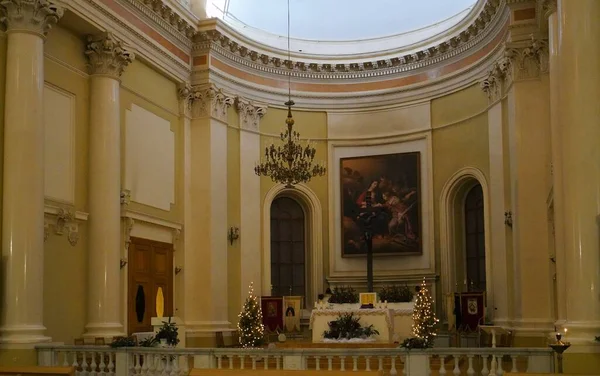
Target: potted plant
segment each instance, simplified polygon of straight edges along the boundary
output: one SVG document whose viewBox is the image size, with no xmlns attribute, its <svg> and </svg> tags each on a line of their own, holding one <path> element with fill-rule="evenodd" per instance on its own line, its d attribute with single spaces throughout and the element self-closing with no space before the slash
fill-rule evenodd
<svg viewBox="0 0 600 376">
<path fill-rule="evenodd" d="M 413 303 L 412 303 L 414 295 L 413 291 L 407 286 L 388 285 L 383 287 L 380 291 L 378 295 L 380 302 L 388 302 L 388 308 L 395 309 L 404 309 L 411 310 L 413 307 Z"/>
<path fill-rule="evenodd" d="M 157 340 L 163 345 L 174 347 L 179 343 L 178 334 L 178 329 L 176 324 L 171 322 L 170 316 L 168 322 L 164 321 L 163 320 L 163 324 L 154 338 Z"/>
<path fill-rule="evenodd" d="M 333 304 L 335 309 L 355 309 L 359 308 L 359 296 L 354 289 L 350 286 L 339 286 L 335 287 L 327 303 Z"/>
</svg>

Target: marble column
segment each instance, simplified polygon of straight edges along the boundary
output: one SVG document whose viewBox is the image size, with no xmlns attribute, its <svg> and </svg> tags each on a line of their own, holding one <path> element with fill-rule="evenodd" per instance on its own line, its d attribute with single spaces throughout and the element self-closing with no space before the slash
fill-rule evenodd
<svg viewBox="0 0 600 376">
<path fill-rule="evenodd" d="M 179 92 L 187 102 L 191 112 L 190 124 L 185 143 L 184 191 L 186 191 L 184 209 L 184 227 L 191 230 L 184 231 L 185 265 L 187 271 L 183 277 L 185 302 L 184 313 L 188 346 L 207 345 L 201 337 L 213 338 L 216 331 L 228 331 L 231 324 L 228 320 L 228 286 L 227 275 L 228 259 L 227 255 L 228 243 L 227 237 L 228 223 L 227 147 L 228 109 L 234 102 L 233 98 L 213 86 L 195 86 Z"/>
<path fill-rule="evenodd" d="M 258 105 L 238 97 L 235 102 L 240 122 L 240 139 L 239 143 L 240 153 L 240 226 L 244 234 L 240 238 L 240 257 L 242 267 L 240 273 L 240 304 L 246 300 L 248 287 L 252 282 L 257 291 L 262 291 L 264 295 L 271 295 L 270 286 L 261 286 L 261 268 L 262 264 L 261 241 L 262 222 L 261 213 L 260 177 L 255 174 L 254 169 L 256 161 L 260 160 L 261 154 L 259 128 L 260 119 L 266 114 L 267 107 Z"/>
<path fill-rule="evenodd" d="M 44 0 L 3 0 L 0 4 L 7 28 L 6 89 L 5 96 L 4 155 L 2 225 L 2 255 L 3 299 L 0 328 L 0 343 L 17 344 L 44 342 L 50 339 L 44 335 L 43 317 L 44 221 L 44 133 L 43 110 L 44 66 L 44 39 L 49 30 L 62 16 L 63 10 Z"/>
<path fill-rule="evenodd" d="M 600 149 L 600 107 L 598 103 L 600 96 L 600 21 L 600 0 L 558 0 L 558 59 L 559 75 L 558 83 L 560 142 L 561 140 L 563 186 L 565 278 L 566 284 L 566 326 L 569 330 L 568 340 L 572 342 L 592 343 L 596 334 L 600 333 Z"/>
<path fill-rule="evenodd" d="M 88 294 L 88 315 L 85 336 L 109 338 L 123 334 L 121 303 L 120 256 L 121 252 L 120 227 L 121 154 L 120 131 L 120 77 L 126 67 L 134 58 L 132 53 L 109 32 L 96 36 L 89 36 L 86 52 L 90 74 L 90 113 L 89 136 L 89 215 Z"/>
</svg>

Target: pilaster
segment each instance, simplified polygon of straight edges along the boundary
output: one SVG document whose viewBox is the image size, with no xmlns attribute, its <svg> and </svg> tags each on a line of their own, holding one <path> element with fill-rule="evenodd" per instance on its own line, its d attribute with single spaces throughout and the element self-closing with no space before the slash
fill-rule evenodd
<svg viewBox="0 0 600 376">
<path fill-rule="evenodd" d="M 189 140 L 186 144 L 185 189 L 189 191 L 184 211 L 185 228 L 194 230 L 184 232 L 185 256 L 186 269 L 194 272 L 184 274 L 185 316 L 187 337 L 202 336 L 229 329 L 230 323 L 226 320 L 228 316 L 227 247 L 227 191 L 227 146 L 228 109 L 234 102 L 234 98 L 213 85 L 204 85 L 182 88 L 179 93 L 184 113 L 190 114 Z"/>
<path fill-rule="evenodd" d="M 260 177 L 255 174 L 254 169 L 256 161 L 260 159 L 260 139 L 259 130 L 260 120 L 265 114 L 267 110 L 266 106 L 254 103 L 238 97 L 235 103 L 239 118 L 240 130 L 240 204 L 240 226 L 242 233 L 240 240 L 241 267 L 240 276 L 240 291 L 245 292 L 248 285 L 253 282 L 257 290 L 265 292 L 263 287 L 261 290 L 261 214 Z M 240 304 L 245 298 L 245 293 L 242 294 Z"/>
</svg>

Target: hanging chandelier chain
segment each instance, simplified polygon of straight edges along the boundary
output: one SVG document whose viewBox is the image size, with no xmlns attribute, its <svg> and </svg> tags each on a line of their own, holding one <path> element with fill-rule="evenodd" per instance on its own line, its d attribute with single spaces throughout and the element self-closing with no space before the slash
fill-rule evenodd
<svg viewBox="0 0 600 376">
<path fill-rule="evenodd" d="M 277 146 L 273 144 L 265 148 L 265 159 L 259 164 L 255 166 L 255 171 L 256 175 L 270 177 L 272 181 L 284 184 L 288 187 L 292 187 L 296 184 L 309 182 L 312 177 L 321 176 L 325 175 L 326 169 L 322 163 L 314 163 L 314 159 L 316 154 L 316 150 L 308 140 L 304 146 L 300 139 L 300 134 L 293 130 L 294 121 L 292 113 L 292 106 L 295 104 L 291 98 L 291 78 L 293 67 L 291 60 L 291 46 L 290 41 L 291 37 L 290 28 L 291 21 L 290 10 L 290 0 L 288 0 L 287 16 L 288 28 L 287 42 L 288 48 L 288 101 L 284 104 L 288 107 L 288 112 L 286 120 L 287 129 L 279 134 L 283 145 Z"/>
</svg>

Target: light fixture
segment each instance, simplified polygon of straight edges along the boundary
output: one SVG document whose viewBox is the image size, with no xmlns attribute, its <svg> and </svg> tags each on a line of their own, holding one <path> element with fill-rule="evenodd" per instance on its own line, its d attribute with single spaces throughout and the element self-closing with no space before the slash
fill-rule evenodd
<svg viewBox="0 0 600 376">
<path fill-rule="evenodd" d="M 300 141 L 300 134 L 292 129 L 295 122 L 292 115 L 292 107 L 295 103 L 291 98 L 291 72 L 293 69 L 293 64 L 291 60 L 290 39 L 290 0 L 288 0 L 288 33 L 287 37 L 288 47 L 288 59 L 285 65 L 289 68 L 288 77 L 288 101 L 284 103 L 288 109 L 288 113 L 286 121 L 287 128 L 281 132 L 280 137 L 282 144 L 276 146 L 273 144 L 265 148 L 264 160 L 255 166 L 255 171 L 256 175 L 270 177 L 272 181 L 283 184 L 290 188 L 299 183 L 305 183 L 310 181 L 313 177 L 325 175 L 326 169 L 322 163 L 318 163 L 314 161 L 316 150 L 314 146 L 309 142 L 304 143 Z"/>
</svg>

